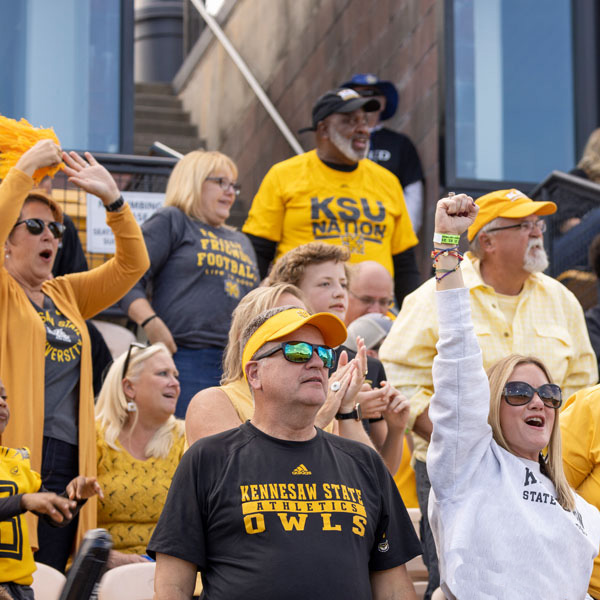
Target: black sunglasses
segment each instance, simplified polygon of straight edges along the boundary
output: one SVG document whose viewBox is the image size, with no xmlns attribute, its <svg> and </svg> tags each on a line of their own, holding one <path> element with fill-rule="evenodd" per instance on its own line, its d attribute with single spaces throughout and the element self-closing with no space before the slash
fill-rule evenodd
<svg viewBox="0 0 600 600">
<path fill-rule="evenodd" d="M 530 402 L 536 392 L 545 405 L 550 408 L 556 409 L 560 407 L 562 403 L 562 394 L 561 389 L 558 385 L 549 383 L 541 385 L 537 389 L 525 382 L 515 381 L 507 382 L 503 390 L 503 395 L 506 402 L 513 406 L 523 406 Z"/>
<path fill-rule="evenodd" d="M 253 360 L 260 360 L 272 355 L 281 350 L 286 360 L 295 363 L 307 363 L 311 358 L 314 351 L 316 351 L 324 366 L 329 369 L 333 366 L 334 358 L 334 353 L 333 349 L 326 346 L 312 344 L 305 342 L 284 342 L 263 354 L 254 358 Z"/>
<path fill-rule="evenodd" d="M 148 348 L 150 346 L 140 343 L 134 342 L 130 344 L 125 361 L 123 367 L 122 376 L 121 380 L 125 378 L 127 373 L 130 361 L 133 348 L 144 349 Z"/>
<path fill-rule="evenodd" d="M 25 224 L 29 233 L 33 235 L 41 235 L 47 225 L 42 219 L 36 218 L 31 218 L 19 221 L 15 224 L 15 228 L 21 224 Z M 48 228 L 55 239 L 61 239 L 65 230 L 65 226 L 61 223 L 56 221 L 52 221 L 47 223 Z"/>
</svg>

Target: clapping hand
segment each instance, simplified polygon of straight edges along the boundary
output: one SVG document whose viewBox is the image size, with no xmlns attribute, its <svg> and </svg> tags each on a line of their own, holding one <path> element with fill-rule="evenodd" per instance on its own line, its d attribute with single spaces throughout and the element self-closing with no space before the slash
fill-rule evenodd
<svg viewBox="0 0 600 600">
<path fill-rule="evenodd" d="M 387 382 L 383 382 L 381 387 L 386 389 L 386 395 L 389 401 L 387 408 L 382 414 L 388 426 L 388 429 L 395 429 L 400 432 L 404 432 L 410 415 L 410 402 L 406 397 Z"/>
</svg>

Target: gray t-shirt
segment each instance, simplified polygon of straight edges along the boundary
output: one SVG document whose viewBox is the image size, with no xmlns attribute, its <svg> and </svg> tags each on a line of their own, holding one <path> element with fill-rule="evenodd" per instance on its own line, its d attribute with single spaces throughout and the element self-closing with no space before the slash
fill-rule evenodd
<svg viewBox="0 0 600 600">
<path fill-rule="evenodd" d="M 45 295 L 43 309 L 34 304 L 46 328 L 45 373 L 44 436 L 60 440 L 74 445 L 78 444 L 79 389 L 82 336 L 77 326 L 58 310 L 50 298 Z"/>
<path fill-rule="evenodd" d="M 198 348 L 210 346 L 225 347 L 233 311 L 243 296 L 257 285 L 259 280 L 254 249 L 245 235 L 228 227 L 213 227 L 191 218 L 175 207 L 162 207 L 142 225 L 142 229 L 152 264 L 142 279 L 123 299 L 119 305 L 125 312 L 136 298 L 150 297 L 154 309 L 170 330 L 177 345 L 189 348 Z"/>
</svg>

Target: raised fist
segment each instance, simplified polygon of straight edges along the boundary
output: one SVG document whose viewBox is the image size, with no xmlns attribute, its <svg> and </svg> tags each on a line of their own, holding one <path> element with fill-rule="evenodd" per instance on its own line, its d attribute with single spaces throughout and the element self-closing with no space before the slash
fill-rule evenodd
<svg viewBox="0 0 600 600">
<path fill-rule="evenodd" d="M 456 195 L 451 195 L 438 201 L 435 216 L 435 232 L 460 235 L 474 222 L 479 209 L 471 197 L 465 194 L 460 194 Z"/>
</svg>

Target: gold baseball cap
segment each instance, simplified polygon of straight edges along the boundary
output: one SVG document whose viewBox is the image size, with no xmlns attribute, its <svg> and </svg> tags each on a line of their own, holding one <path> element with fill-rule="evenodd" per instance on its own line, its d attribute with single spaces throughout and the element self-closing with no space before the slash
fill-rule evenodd
<svg viewBox="0 0 600 600">
<path fill-rule="evenodd" d="M 556 203 L 549 201 L 534 201 L 518 190 L 514 189 L 499 190 L 479 197 L 476 202 L 479 207 L 479 212 L 474 222 L 468 229 L 468 240 L 472 241 L 479 231 L 487 224 L 496 218 L 500 217 L 511 218 L 523 218 L 533 214 L 542 215 L 549 215 L 555 213 L 557 209 Z"/>
<path fill-rule="evenodd" d="M 347 332 L 345 325 L 338 317 L 330 313 L 321 312 L 311 315 L 303 309 L 297 308 L 292 308 L 280 312 L 271 317 L 254 332 L 245 345 L 242 357 L 242 368 L 245 374 L 245 367 L 252 357 L 265 343 L 278 339 L 295 331 L 306 325 L 314 325 L 322 334 L 326 345 L 333 348 L 341 344 L 346 340 Z"/>
</svg>

